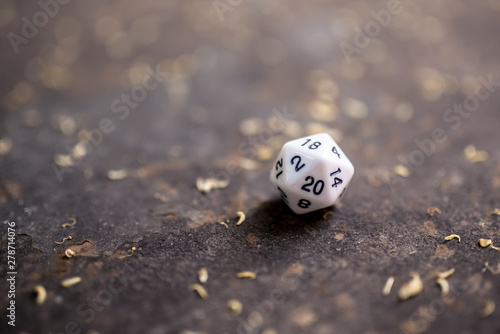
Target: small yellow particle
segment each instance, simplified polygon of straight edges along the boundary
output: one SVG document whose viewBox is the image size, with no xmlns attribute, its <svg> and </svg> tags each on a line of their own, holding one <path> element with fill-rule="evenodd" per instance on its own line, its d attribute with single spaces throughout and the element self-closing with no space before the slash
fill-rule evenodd
<svg viewBox="0 0 500 334">
<path fill-rule="evenodd" d="M 243 305 L 242 304 L 239 300 L 233 299 L 232 299 L 227 302 L 227 307 L 232 316 L 237 316 L 241 313 L 243 309 Z"/>
<path fill-rule="evenodd" d="M 436 283 L 441 287 L 442 295 L 443 297 L 447 295 L 448 295 L 450 289 L 448 281 L 444 278 L 439 277 L 436 279 Z"/>
<path fill-rule="evenodd" d="M 45 302 L 46 298 L 47 295 L 46 290 L 43 286 L 39 285 L 36 285 L 34 289 L 37 295 L 36 298 L 36 303 L 37 305 L 41 305 Z"/>
<path fill-rule="evenodd" d="M 68 219 L 72 221 L 72 223 L 70 224 L 63 224 L 62 227 L 65 228 L 69 226 L 74 226 L 76 223 L 76 219 L 74 218 L 70 218 Z"/>
<path fill-rule="evenodd" d="M 120 180 L 124 179 L 129 175 L 128 171 L 124 169 L 119 169 L 121 170 L 112 170 L 108 171 L 107 175 L 110 180 Z"/>
<path fill-rule="evenodd" d="M 67 236 L 69 237 L 63 238 L 64 239 L 60 242 L 55 241 L 56 244 L 62 244 L 67 240 L 71 240 L 72 238 L 72 236 Z"/>
<path fill-rule="evenodd" d="M 9 153 L 11 149 L 13 144 L 12 140 L 8 137 L 6 137 L 1 139 L 0 140 L 0 156 L 5 155 Z"/>
<path fill-rule="evenodd" d="M 323 219 L 324 219 L 326 220 L 328 215 L 333 215 L 333 211 L 329 210 L 331 211 L 327 211 L 327 212 L 323 214 Z"/>
<path fill-rule="evenodd" d="M 437 278 L 441 278 L 445 279 L 449 277 L 455 272 L 455 268 L 452 268 L 444 272 L 438 272 L 436 275 Z"/>
<path fill-rule="evenodd" d="M 485 266 L 493 275 L 497 275 L 500 274 L 500 263 L 497 264 L 496 269 L 492 268 L 489 264 L 489 262 L 485 262 Z"/>
<path fill-rule="evenodd" d="M 390 294 L 395 278 L 392 276 L 388 278 L 383 288 L 382 293 L 383 296 L 388 296 Z"/>
<path fill-rule="evenodd" d="M 455 234 L 451 234 L 451 235 L 445 237 L 444 240 L 447 241 L 451 240 L 455 238 L 458 239 L 459 244 L 461 240 L 459 235 Z"/>
<path fill-rule="evenodd" d="M 480 238 L 478 241 L 479 245 L 484 248 L 485 248 L 491 245 L 492 244 L 492 240 L 488 239 L 484 239 Z"/>
<path fill-rule="evenodd" d="M 68 288 L 81 282 L 81 278 L 80 276 L 77 276 L 73 277 L 66 279 L 61 282 L 61 286 L 65 288 Z"/>
<path fill-rule="evenodd" d="M 75 256 L 75 252 L 69 248 L 65 250 L 65 255 L 67 258 L 71 258 L 71 257 Z"/>
<path fill-rule="evenodd" d="M 201 283 L 205 283 L 208 279 L 208 272 L 205 268 L 201 268 L 198 272 L 198 278 L 200 282 Z"/>
<path fill-rule="evenodd" d="M 486 214 L 489 216 L 495 215 L 499 215 L 500 217 L 500 210 L 499 208 L 495 208 L 492 212 L 487 212 Z"/>
<path fill-rule="evenodd" d="M 196 186 L 197 190 L 203 193 L 208 193 L 213 189 L 226 188 L 229 184 L 229 180 L 217 180 L 216 178 L 212 178 L 204 179 L 200 177 L 198 177 L 196 181 Z"/>
<path fill-rule="evenodd" d="M 495 305 L 494 301 L 490 300 L 487 300 L 484 307 L 483 308 L 480 313 L 481 318 L 485 318 L 491 315 L 495 310 Z"/>
<path fill-rule="evenodd" d="M 227 224 L 225 222 L 222 221 L 218 223 L 222 225 L 223 225 L 227 228 L 229 228 Z"/>
<path fill-rule="evenodd" d="M 208 294 L 206 290 L 202 285 L 196 283 L 194 284 L 189 285 L 188 289 L 191 291 L 196 291 L 200 297 L 204 300 L 208 299 Z"/>
<path fill-rule="evenodd" d="M 237 278 L 243 278 L 254 279 L 256 278 L 256 274 L 254 272 L 248 271 L 245 271 L 237 273 Z"/>
<path fill-rule="evenodd" d="M 474 145 L 468 145 L 464 150 L 464 154 L 467 160 L 473 163 L 486 161 L 490 158 L 488 152 L 481 150 L 477 151 Z"/>
<path fill-rule="evenodd" d="M 400 165 L 396 165 L 393 170 L 395 174 L 406 178 L 406 177 L 410 176 L 411 173 L 409 169 L 403 165 L 399 164 Z"/>
<path fill-rule="evenodd" d="M 237 214 L 239 217 L 239 219 L 237 223 L 236 224 L 237 226 L 241 225 L 244 221 L 246 217 L 244 213 L 242 211 L 238 211 Z"/>
<path fill-rule="evenodd" d="M 403 301 L 411 297 L 418 295 L 423 289 L 423 284 L 420 277 L 418 273 L 414 272 L 411 273 L 412 278 L 410 281 L 405 284 L 399 289 L 398 294 L 399 299 Z"/>
<path fill-rule="evenodd" d="M 123 259 L 129 257 L 131 257 L 136 249 L 136 247 L 132 247 L 131 250 L 132 251 L 128 254 L 123 255 L 118 257 L 118 259 Z"/>
<path fill-rule="evenodd" d="M 434 217 L 432 216 L 436 213 L 440 214 L 442 213 L 439 208 L 435 207 L 429 207 L 427 210 L 427 215 L 428 213 L 430 217 Z"/>
</svg>

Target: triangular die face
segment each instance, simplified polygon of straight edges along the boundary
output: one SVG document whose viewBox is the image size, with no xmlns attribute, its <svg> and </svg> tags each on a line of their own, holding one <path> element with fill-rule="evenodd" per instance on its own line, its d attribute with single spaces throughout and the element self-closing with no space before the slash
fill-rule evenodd
<svg viewBox="0 0 500 334">
<path fill-rule="evenodd" d="M 295 151 L 310 155 L 320 156 L 329 151 L 335 143 L 329 135 L 325 133 L 321 133 L 309 136 L 308 136 L 287 142 L 284 147 L 289 147 L 294 149 Z"/>
<path fill-rule="evenodd" d="M 315 166 L 320 163 L 319 159 L 312 154 L 308 152 L 298 151 L 293 149 L 289 149 L 286 147 L 283 148 L 284 166 L 285 176 L 284 181 L 288 187 L 292 187 L 297 181 L 303 179 L 314 170 Z"/>
</svg>

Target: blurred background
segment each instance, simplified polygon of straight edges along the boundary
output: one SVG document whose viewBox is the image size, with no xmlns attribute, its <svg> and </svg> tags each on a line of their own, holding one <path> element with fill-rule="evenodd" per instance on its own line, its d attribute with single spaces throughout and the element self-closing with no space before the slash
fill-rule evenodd
<svg viewBox="0 0 500 334">
<path fill-rule="evenodd" d="M 18 326 L 14 331 L 2 321 L 2 333 L 73 332 L 72 321 L 82 333 L 302 333 L 415 333 L 443 331 L 495 333 L 500 327 L 498 312 L 482 320 L 477 315 L 487 297 L 500 303 L 498 279 L 483 267 L 484 261 L 498 262 L 493 253 L 482 253 L 476 246 L 477 237 L 500 238 L 497 217 L 484 215 L 499 206 L 500 170 L 499 132 L 500 80 L 500 2 L 495 0 L 426 2 L 413 0 L 366 1 L 158 0 L 19 1 L 0 0 L 0 65 L 0 209 L 2 220 L 16 222 L 18 238 Z M 268 171 L 284 142 L 321 131 L 333 135 L 358 171 L 343 204 L 325 218 L 326 211 L 300 218 L 292 214 L 279 200 L 278 192 L 268 183 Z M 403 304 L 381 297 L 380 290 L 388 276 L 395 275 L 402 286 L 411 270 L 420 272 L 427 286 L 422 296 Z M 440 298 L 432 277 L 436 267 L 464 266 L 455 283 L 467 286 L 439 311 L 429 311 L 429 303 Z M 116 277 L 126 278 L 130 284 L 91 318 L 75 311 L 88 296 L 95 296 Z M 204 302 L 186 288 L 201 267 L 207 267 L 213 285 L 206 288 L 215 296 Z M 258 310 L 285 277 L 297 278 L 297 285 L 281 287 L 287 302 L 273 304 L 273 311 Z M 457 231 L 470 236 L 468 248 L 443 250 L 441 237 Z M 196 190 L 196 178 L 227 179 L 229 186 L 209 195 Z M 236 222 L 238 209 L 247 212 L 248 221 L 237 230 L 219 225 L 218 221 Z M 239 298 L 244 306 L 242 315 L 230 315 L 224 305 L 229 298 Z M 42 283 L 49 292 L 46 303 L 36 306 L 32 288 Z M 68 290 L 60 288 L 60 279 L 75 275 L 84 277 L 83 283 Z M 236 271 L 255 270 L 260 276 L 250 283 L 234 279 Z M 64 258 L 65 244 L 82 251 L 75 259 Z M 425 213 L 428 206 L 438 206 L 444 214 L 431 218 Z M 78 221 L 71 231 L 60 227 L 73 217 Z M 7 288 L 1 287 L 1 306 L 6 305 Z M 74 239 L 60 246 L 54 243 L 71 234 Z M 137 253 L 123 259 L 134 246 Z"/>
</svg>

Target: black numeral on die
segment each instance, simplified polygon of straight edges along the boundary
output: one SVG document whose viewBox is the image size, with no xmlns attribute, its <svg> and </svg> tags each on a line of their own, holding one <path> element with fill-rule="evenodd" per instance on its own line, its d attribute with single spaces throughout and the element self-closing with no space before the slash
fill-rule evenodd
<svg viewBox="0 0 500 334">
<path fill-rule="evenodd" d="M 315 181 L 314 177 L 308 175 L 305 179 L 306 183 L 308 180 L 309 182 L 305 184 L 300 188 L 303 190 L 307 192 L 311 191 L 310 187 L 313 186 L 313 193 L 316 195 L 320 195 L 322 192 L 324 188 L 324 181 L 321 180 Z"/>
<path fill-rule="evenodd" d="M 292 166 L 295 165 L 295 170 L 296 172 L 300 171 L 304 166 L 305 168 L 305 163 L 301 163 L 302 158 L 299 156 L 294 156 L 291 160 L 291 162 L 290 162 Z M 296 166 L 295 164 L 296 162 Z"/>
<path fill-rule="evenodd" d="M 276 166 L 275 168 L 278 173 L 276 175 L 276 179 L 280 178 L 279 177 L 283 172 L 282 167 L 283 169 L 283 160 L 281 157 L 281 159 L 277 161 Z"/>
<path fill-rule="evenodd" d="M 313 149 L 313 150 L 318 148 L 321 144 L 321 142 L 315 142 L 308 146 L 309 149 Z M 304 146 L 311 141 L 311 139 L 307 139 L 306 142 L 301 145 L 302 146 Z"/>
<path fill-rule="evenodd" d="M 298 206 L 304 209 L 306 209 L 312 204 L 309 200 L 305 199 L 300 199 L 298 203 Z"/>
</svg>

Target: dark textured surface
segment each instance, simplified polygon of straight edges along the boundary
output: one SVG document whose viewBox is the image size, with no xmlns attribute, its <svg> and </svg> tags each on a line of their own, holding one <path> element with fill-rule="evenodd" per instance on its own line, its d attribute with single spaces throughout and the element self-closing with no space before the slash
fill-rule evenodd
<svg viewBox="0 0 500 334">
<path fill-rule="evenodd" d="M 16 328 L 10 327 L 2 315 L 0 333 L 179 333 L 185 330 L 210 333 L 294 333 L 498 333 L 500 329 L 500 277 L 485 269 L 486 260 L 494 267 L 500 263 L 500 252 L 479 247 L 476 240 L 487 237 L 500 247 L 500 217 L 485 214 L 500 206 L 499 92 L 495 91 L 466 117 L 447 122 L 443 115 L 455 104 L 461 104 L 481 86 L 478 76 L 500 81 L 499 7 L 494 0 L 464 4 L 454 1 L 402 1 L 402 9 L 369 45 L 347 63 L 339 46 L 341 42 L 353 44 L 354 30 L 373 20 L 369 13 L 388 7 L 386 2 L 333 1 L 289 2 L 244 1 L 225 14 L 222 22 L 210 1 L 101 1 L 69 2 L 16 55 L 6 37 L 9 32 L 20 33 L 23 16 L 31 17 L 41 7 L 5 1 L 0 57 L 2 65 L 0 138 L 11 138 L 12 149 L 0 158 L 0 212 L 2 221 L 16 222 L 17 263 Z M 280 143 L 319 130 L 332 131 L 357 170 L 342 205 L 303 216 L 293 215 L 268 181 L 271 159 L 252 156 L 256 147 L 266 146 L 275 157 Z M 106 117 L 116 128 L 95 145 L 59 178 L 53 168 L 56 154 L 65 154 L 82 139 L 78 131 L 97 129 Z M 146 77 L 145 66 L 158 67 L 168 75 L 128 114 L 113 112 L 113 101 L 128 93 Z M 415 141 L 430 139 L 435 128 L 443 129 L 447 140 L 427 147 L 434 151 L 406 178 L 396 175 L 392 169 L 419 149 Z M 224 174 L 229 163 L 241 166 L 230 178 L 228 187 L 203 195 L 196 190 L 196 178 Z M 317 76 L 339 87 L 325 95 L 332 100 L 326 117 L 318 116 L 309 105 L 317 98 Z M 404 302 L 398 301 L 397 292 L 414 271 L 420 274 L 425 288 L 421 294 Z M 273 131 L 273 141 L 263 135 L 267 119 L 275 122 L 273 110 L 289 115 L 285 131 Z M 454 267 L 456 271 L 449 280 L 452 290 L 448 297 L 441 297 L 434 273 Z M 202 267 L 208 269 L 207 300 L 188 290 Z M 248 117 L 264 121 L 253 141 L 240 133 L 239 123 Z M 488 153 L 486 161 L 473 163 L 463 155 L 468 144 Z M 1 280 L 6 276 L 7 225 L 1 225 Z M 76 130 L 63 134 L 55 124 L 59 115 L 69 115 L 75 120 Z M 36 306 L 33 288 L 42 284 L 49 292 L 44 305 Z M 230 298 L 243 302 L 243 312 L 234 318 L 225 307 Z M 484 320 L 479 315 L 487 299 L 496 302 L 497 310 Z M 65 290 L 59 283 L 70 276 L 82 276 L 82 283 Z M 363 102 L 369 112 L 356 114 L 348 102 L 351 97 Z M 381 291 L 389 275 L 396 278 L 391 294 L 383 298 Z M 109 170 L 128 169 L 128 178 L 110 180 Z M 246 269 L 257 273 L 256 280 L 238 279 L 235 274 Z M 3 311 L 7 304 L 7 285 L 0 285 L 0 305 Z M 246 212 L 246 222 L 236 227 L 238 210 Z M 106 29 L 96 29 L 96 21 L 107 15 Z M 425 212 L 432 205 L 443 212 L 431 217 Z M 69 260 L 62 255 L 68 247 L 78 254 Z M 461 240 L 444 241 L 445 235 L 460 234 Z M 62 229 L 72 216 L 78 223 Z M 119 258 L 135 247 L 132 257 Z M 71 234 L 73 240 L 55 244 Z M 16 14 L 8 21 L 10 7 Z M 218 223 L 229 219 L 228 228 Z"/>
</svg>

